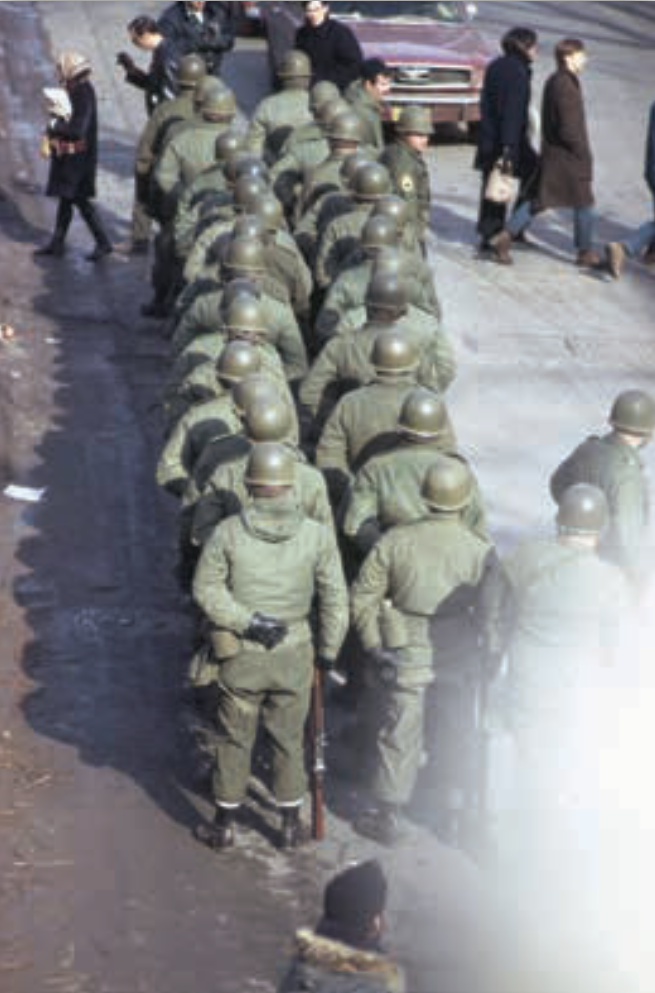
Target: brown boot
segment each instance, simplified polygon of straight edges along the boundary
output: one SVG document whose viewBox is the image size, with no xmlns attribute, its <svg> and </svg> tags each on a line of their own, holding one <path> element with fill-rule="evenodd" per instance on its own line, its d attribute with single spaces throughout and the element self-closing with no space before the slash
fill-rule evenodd
<svg viewBox="0 0 655 993">
<path fill-rule="evenodd" d="M 602 260 L 600 254 L 591 249 L 578 252 L 575 264 L 580 268 L 591 269 L 598 269 L 602 267 Z"/>
<path fill-rule="evenodd" d="M 506 265 L 514 264 L 511 256 L 512 236 L 507 230 L 504 230 L 490 239 L 490 244 L 492 248 L 492 252 L 491 259 L 499 264 Z"/>
<path fill-rule="evenodd" d="M 625 261 L 626 255 L 624 246 L 619 242 L 611 242 L 606 245 L 606 258 L 608 267 L 611 274 L 615 279 L 619 279 L 621 275 Z"/>
</svg>

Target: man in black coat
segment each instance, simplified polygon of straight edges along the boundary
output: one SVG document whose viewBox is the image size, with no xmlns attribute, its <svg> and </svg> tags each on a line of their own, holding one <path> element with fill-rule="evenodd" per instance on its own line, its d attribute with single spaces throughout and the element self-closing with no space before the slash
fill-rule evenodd
<svg viewBox="0 0 655 993">
<path fill-rule="evenodd" d="M 235 31 L 232 4 L 220 2 L 204 2 L 204 0 L 190 0 L 190 2 L 177 2 L 168 7 L 159 21 L 159 27 L 163 34 L 176 45 L 182 55 L 195 53 L 201 55 L 205 60 L 208 74 L 219 76 L 223 55 L 234 47 Z"/>
<path fill-rule="evenodd" d="M 45 195 L 59 198 L 55 231 L 49 242 L 35 252 L 36 255 L 59 256 L 63 255 L 66 236 L 76 207 L 95 239 L 95 248 L 87 258 L 91 261 L 98 261 L 111 252 L 112 247 L 92 202 L 96 194 L 97 146 L 97 112 L 95 91 L 90 80 L 91 66 L 87 58 L 77 52 L 65 52 L 57 59 L 57 70 L 60 82 L 65 88 L 71 104 L 71 116 L 55 116 L 47 130 L 50 158 L 50 172 Z"/>
<path fill-rule="evenodd" d="M 537 35 L 532 29 L 518 27 L 510 30 L 502 39 L 503 55 L 494 60 L 487 68 L 481 99 L 481 117 L 475 167 L 482 171 L 482 187 L 478 226 L 482 250 L 493 250 L 489 243 L 491 238 L 504 228 L 507 206 L 485 199 L 485 191 L 490 172 L 500 159 L 509 173 L 519 178 L 521 184 L 519 200 L 525 200 L 529 195 L 530 184 L 536 182 L 538 158 L 530 143 L 528 132 L 531 89 L 532 63 L 536 55 Z M 494 252 L 492 258 L 501 261 Z"/>
<path fill-rule="evenodd" d="M 334 83 L 343 91 L 352 83 L 360 77 L 363 60 L 362 50 L 356 37 L 346 25 L 330 18 L 329 4 L 315 0 L 310 0 L 302 4 L 305 15 L 306 23 L 298 29 L 294 47 L 306 53 L 311 61 L 313 75 L 312 84 L 326 80 Z"/>
<path fill-rule="evenodd" d="M 146 16 L 139 16 L 129 23 L 128 30 L 132 43 L 141 50 L 151 53 L 151 63 L 147 71 L 140 69 L 128 53 L 120 52 L 117 57 L 117 63 L 125 70 L 127 83 L 145 91 L 146 110 L 149 116 L 160 103 L 176 96 L 178 92 L 177 73 L 179 58 L 177 47 L 173 41 L 164 37 L 154 19 Z"/>
</svg>

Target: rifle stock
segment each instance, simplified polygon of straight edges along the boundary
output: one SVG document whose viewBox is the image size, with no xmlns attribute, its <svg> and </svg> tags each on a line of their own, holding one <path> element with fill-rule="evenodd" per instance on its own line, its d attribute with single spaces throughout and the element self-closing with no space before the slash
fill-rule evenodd
<svg viewBox="0 0 655 993">
<path fill-rule="evenodd" d="M 311 710 L 311 736 L 312 758 L 311 780 L 312 808 L 312 836 L 314 840 L 322 841 L 325 835 L 324 786 L 325 762 L 325 736 L 323 694 L 323 677 L 321 672 L 316 668 L 314 675 Z"/>
</svg>

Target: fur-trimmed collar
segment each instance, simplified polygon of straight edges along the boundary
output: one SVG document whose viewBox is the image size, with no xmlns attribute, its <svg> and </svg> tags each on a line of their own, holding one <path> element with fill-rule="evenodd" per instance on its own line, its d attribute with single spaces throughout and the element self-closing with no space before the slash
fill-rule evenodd
<svg viewBox="0 0 655 993">
<path fill-rule="evenodd" d="M 308 929 L 302 929 L 296 933 L 297 952 L 299 959 L 305 964 L 341 974 L 369 974 L 384 981 L 390 993 L 403 993 L 405 985 L 401 970 L 391 959 L 380 953 L 362 950 L 335 940 L 321 936 Z"/>
</svg>

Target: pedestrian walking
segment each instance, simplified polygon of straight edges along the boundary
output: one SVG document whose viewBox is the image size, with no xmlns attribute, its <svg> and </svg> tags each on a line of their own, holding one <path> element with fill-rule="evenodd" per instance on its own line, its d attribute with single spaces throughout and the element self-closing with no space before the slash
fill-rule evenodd
<svg viewBox="0 0 655 993">
<path fill-rule="evenodd" d="M 64 87 L 70 102 L 70 115 L 53 116 L 46 133 L 47 147 L 50 158 L 50 171 L 45 195 L 59 199 L 54 232 L 47 244 L 36 250 L 37 256 L 60 256 L 64 253 L 66 237 L 76 208 L 95 239 L 95 247 L 86 259 L 97 262 L 112 252 L 112 246 L 92 201 L 96 195 L 97 149 L 97 111 L 95 91 L 90 78 L 92 69 L 90 61 L 81 53 L 66 51 L 58 57 L 56 65 L 60 84 Z"/>
<path fill-rule="evenodd" d="M 279 993 L 299 993 L 303 990 L 313 990 L 317 993 L 365 993 L 402 993 L 406 988 L 401 968 L 384 953 L 382 942 L 388 886 L 382 867 L 376 859 L 351 866 L 334 877 L 325 888 L 323 900 L 323 915 L 315 930 L 303 929 L 296 933 L 296 952 L 292 963 L 279 989 Z"/>
<path fill-rule="evenodd" d="M 643 261 L 650 264 L 655 263 L 655 101 L 651 106 L 647 133 L 644 178 L 649 188 L 653 201 L 653 219 L 645 222 L 630 236 L 622 241 L 609 243 L 606 247 L 606 254 L 609 270 L 616 279 L 620 278 L 626 258 L 637 258 L 644 252 Z"/>
<path fill-rule="evenodd" d="M 358 40 L 348 26 L 331 18 L 329 4 L 315 0 L 302 3 L 306 23 L 297 30 L 294 47 L 307 54 L 311 62 L 313 84 L 323 81 L 332 81 L 342 92 L 355 80 L 359 77 L 363 56 Z"/>
<path fill-rule="evenodd" d="M 542 138 L 539 182 L 535 197 L 524 202 L 514 210 L 504 230 L 489 240 L 499 259 L 507 263 L 511 260 L 511 240 L 522 235 L 538 213 L 554 208 L 571 208 L 574 219 L 574 243 L 577 250 L 576 265 L 585 269 L 599 268 L 601 259 L 593 244 L 596 217 L 594 208 L 593 179 L 593 157 L 588 134 L 580 77 L 587 63 L 587 55 L 583 40 L 566 38 L 555 46 L 556 71 L 548 80 L 544 89 L 542 108 Z"/>
<path fill-rule="evenodd" d="M 175 44 L 182 54 L 199 54 L 204 60 L 208 75 L 220 76 L 223 55 L 234 47 L 235 31 L 233 4 L 225 2 L 204 2 L 204 0 L 190 0 L 190 2 L 175 2 L 166 9 L 159 21 L 160 31 Z"/>
<path fill-rule="evenodd" d="M 123 51 L 117 54 L 117 62 L 125 71 L 126 82 L 144 91 L 147 115 L 150 116 L 159 104 L 178 95 L 179 91 L 177 74 L 180 55 L 174 42 L 164 37 L 156 21 L 148 16 L 139 16 L 129 23 L 128 30 L 132 43 L 140 50 L 151 53 L 151 62 L 147 71 L 140 69 L 129 54 Z"/>
<path fill-rule="evenodd" d="M 490 200 L 485 196 L 490 174 L 500 160 L 505 172 L 518 178 L 520 182 L 519 202 L 526 198 L 537 177 L 538 157 L 531 143 L 529 121 L 531 97 L 532 69 L 537 50 L 537 34 L 531 28 L 515 27 L 505 34 L 501 43 L 503 54 L 494 60 L 486 69 L 480 105 L 481 116 L 475 166 L 483 175 L 477 229 L 481 239 L 480 251 L 491 251 L 495 261 L 503 261 L 490 244 L 490 239 L 502 230 L 506 221 L 507 206 Z"/>
</svg>

